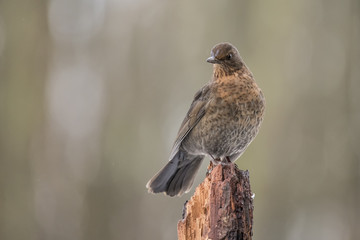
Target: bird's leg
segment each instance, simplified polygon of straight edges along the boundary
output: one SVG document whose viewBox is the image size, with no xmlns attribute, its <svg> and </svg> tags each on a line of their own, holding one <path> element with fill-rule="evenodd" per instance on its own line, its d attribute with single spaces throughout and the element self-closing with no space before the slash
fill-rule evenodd
<svg viewBox="0 0 360 240">
<path fill-rule="evenodd" d="M 210 163 L 208 167 L 206 172 L 206 176 L 210 175 L 210 174 L 214 167 L 213 161 L 210 161 Z"/>
<path fill-rule="evenodd" d="M 211 172 L 214 167 L 220 163 L 221 163 L 221 160 L 219 158 L 215 158 L 210 154 L 209 154 L 211 158 L 210 165 L 208 167 L 206 174 L 207 177 Z"/>
<path fill-rule="evenodd" d="M 209 154 L 212 159 L 211 158 L 211 163 L 212 161 L 213 165 L 218 165 L 219 163 L 220 162 L 221 162 L 220 158 L 215 158 L 210 154 Z"/>
<path fill-rule="evenodd" d="M 222 159 L 221 164 L 226 165 L 231 164 L 232 163 L 229 156 L 226 156 L 226 157 Z"/>
</svg>

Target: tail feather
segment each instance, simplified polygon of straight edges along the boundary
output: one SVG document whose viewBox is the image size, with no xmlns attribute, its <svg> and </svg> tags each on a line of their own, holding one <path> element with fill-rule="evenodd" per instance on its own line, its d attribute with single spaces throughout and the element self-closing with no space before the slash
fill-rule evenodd
<svg viewBox="0 0 360 240">
<path fill-rule="evenodd" d="M 183 194 L 184 193 L 188 192 L 193 184 L 196 174 L 201 164 L 204 157 L 200 156 L 202 157 L 197 157 L 194 159 L 188 164 L 179 169 L 174 176 L 169 185 L 166 193 L 171 196 L 179 195 L 179 196 Z"/>
<path fill-rule="evenodd" d="M 179 196 L 184 193 L 189 191 L 193 183 L 196 174 L 200 166 L 204 156 L 195 156 L 189 155 L 185 153 L 180 150 L 167 164 L 164 168 L 163 168 L 148 182 L 146 186 L 150 192 L 156 193 L 163 192 L 170 196 Z"/>
<path fill-rule="evenodd" d="M 177 169 L 177 162 L 176 162 L 172 160 L 167 163 L 165 167 L 164 167 L 154 176 L 150 179 L 146 186 L 148 188 L 149 192 L 156 193 L 162 192 L 166 191 L 169 179 L 171 179 L 176 171 Z"/>
</svg>

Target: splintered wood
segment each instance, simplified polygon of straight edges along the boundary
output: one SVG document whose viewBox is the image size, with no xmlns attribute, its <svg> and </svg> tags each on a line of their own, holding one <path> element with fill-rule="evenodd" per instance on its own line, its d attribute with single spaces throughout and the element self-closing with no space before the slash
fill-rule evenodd
<svg viewBox="0 0 360 240">
<path fill-rule="evenodd" d="M 183 219 L 178 222 L 178 240 L 199 240 L 206 239 L 217 240 L 224 239 L 228 240 L 233 239 L 248 240 L 252 240 L 253 210 L 252 194 L 250 188 L 249 175 L 248 171 L 239 170 L 235 164 L 223 165 L 220 164 L 213 168 L 211 172 L 197 188 L 194 194 L 184 207 L 184 214 Z"/>
</svg>

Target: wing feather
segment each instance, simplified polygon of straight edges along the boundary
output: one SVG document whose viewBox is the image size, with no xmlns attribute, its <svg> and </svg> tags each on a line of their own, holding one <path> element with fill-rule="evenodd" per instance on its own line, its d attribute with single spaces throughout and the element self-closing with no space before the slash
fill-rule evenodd
<svg viewBox="0 0 360 240">
<path fill-rule="evenodd" d="M 175 156 L 178 151 L 181 144 L 184 139 L 189 133 L 197 124 L 205 114 L 208 104 L 209 106 L 210 88 L 210 84 L 207 84 L 195 94 L 194 99 L 187 114 L 182 123 L 178 132 L 178 134 L 173 146 L 170 156 L 170 160 Z"/>
</svg>

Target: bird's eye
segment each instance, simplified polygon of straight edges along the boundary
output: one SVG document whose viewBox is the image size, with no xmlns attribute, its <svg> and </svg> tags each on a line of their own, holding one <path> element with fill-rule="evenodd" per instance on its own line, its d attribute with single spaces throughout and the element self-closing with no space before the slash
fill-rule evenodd
<svg viewBox="0 0 360 240">
<path fill-rule="evenodd" d="M 232 58 L 232 54 L 230 52 L 226 57 L 227 60 L 230 60 Z"/>
</svg>

